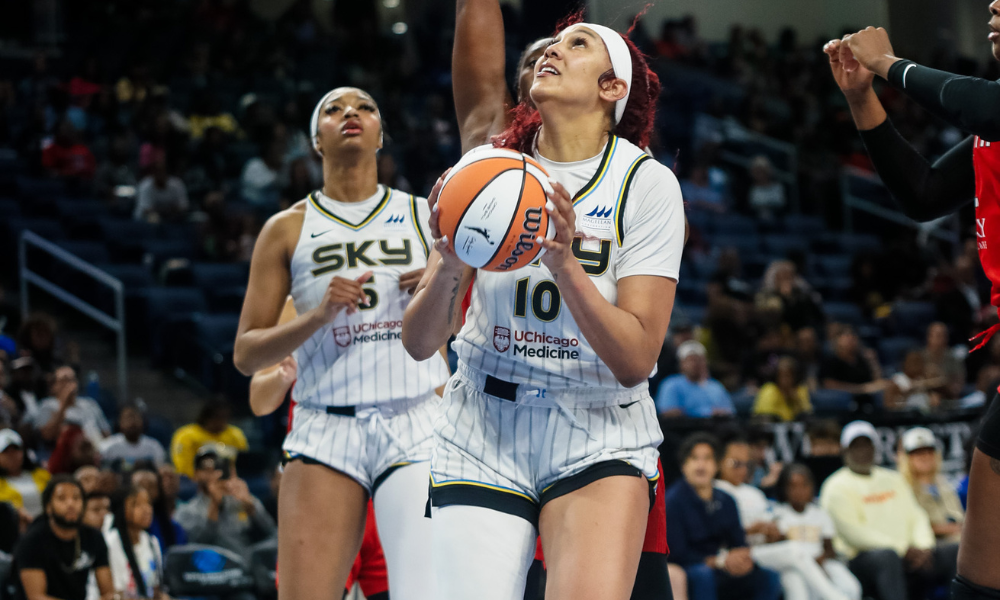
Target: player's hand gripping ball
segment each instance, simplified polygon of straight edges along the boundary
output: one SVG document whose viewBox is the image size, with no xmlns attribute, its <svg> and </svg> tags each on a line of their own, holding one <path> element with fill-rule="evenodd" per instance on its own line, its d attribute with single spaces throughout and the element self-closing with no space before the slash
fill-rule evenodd
<svg viewBox="0 0 1000 600">
<path fill-rule="evenodd" d="M 524 267 L 538 258 L 544 251 L 535 239 L 540 236 L 551 239 L 555 234 L 546 210 L 547 194 L 552 192 L 547 173 L 533 158 L 513 150 L 492 148 L 482 148 L 468 152 L 450 171 L 443 182 L 438 199 L 438 223 L 442 234 L 450 240 L 457 256 L 468 265 L 481 269 L 504 272 Z"/>
</svg>

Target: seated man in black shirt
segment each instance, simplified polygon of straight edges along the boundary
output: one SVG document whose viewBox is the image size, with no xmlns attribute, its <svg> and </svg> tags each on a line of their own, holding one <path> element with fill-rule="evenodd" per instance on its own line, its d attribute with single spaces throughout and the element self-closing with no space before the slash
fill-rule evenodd
<svg viewBox="0 0 1000 600">
<path fill-rule="evenodd" d="M 86 600 L 89 573 L 94 570 L 102 600 L 111 600 L 115 595 L 108 559 L 107 548 L 101 532 L 81 524 L 84 506 L 84 495 L 81 485 L 68 475 L 59 475 L 52 478 L 43 493 L 43 508 L 46 514 L 34 522 L 18 543 L 14 551 L 15 563 L 27 600 Z"/>
<path fill-rule="evenodd" d="M 859 407 L 870 407 L 873 402 L 871 394 L 885 389 L 886 383 L 881 377 L 881 368 L 874 352 L 869 349 L 862 350 L 857 333 L 849 326 L 843 326 L 834 343 L 834 354 L 826 358 L 821 365 L 819 378 L 821 386 L 826 389 L 845 391 L 854 394 Z"/>
</svg>

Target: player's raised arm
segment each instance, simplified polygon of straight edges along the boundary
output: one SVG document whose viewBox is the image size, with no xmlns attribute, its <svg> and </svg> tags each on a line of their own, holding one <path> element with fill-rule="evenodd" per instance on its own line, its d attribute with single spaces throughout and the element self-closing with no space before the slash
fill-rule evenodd
<svg viewBox="0 0 1000 600">
<path fill-rule="evenodd" d="M 477 146 L 487 143 L 491 136 L 503 131 L 507 109 L 513 104 L 505 81 L 505 49 L 503 20 L 498 0 L 456 0 L 456 30 L 453 48 L 452 73 L 454 101 L 461 139 L 463 153 Z"/>
<path fill-rule="evenodd" d="M 1000 141 L 1000 113 L 995 109 L 1000 103 L 1000 82 L 973 77 L 962 76 L 922 66 L 912 61 L 897 57 L 894 52 L 886 29 L 869 27 L 844 38 L 840 53 L 845 57 L 853 56 L 857 63 L 886 80 L 892 86 L 906 94 L 928 111 L 956 127 L 987 141 Z M 993 20 L 1000 22 L 996 15 Z"/>
<path fill-rule="evenodd" d="M 833 77 L 845 96 L 857 127 L 876 170 L 889 190 L 899 203 L 904 213 L 918 221 L 928 221 L 955 211 L 973 199 L 975 177 L 972 160 L 972 137 L 966 139 L 932 164 L 905 140 L 893 126 L 872 86 L 875 73 L 864 66 L 853 54 L 842 40 L 832 40 L 823 49 L 828 56 Z"/>
</svg>

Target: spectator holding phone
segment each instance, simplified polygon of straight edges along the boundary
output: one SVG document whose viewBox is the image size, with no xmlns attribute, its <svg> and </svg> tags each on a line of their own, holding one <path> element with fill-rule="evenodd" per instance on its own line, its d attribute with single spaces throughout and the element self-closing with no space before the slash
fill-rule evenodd
<svg viewBox="0 0 1000 600">
<path fill-rule="evenodd" d="M 218 546 L 245 556 L 251 545 L 272 537 L 276 534 L 276 525 L 260 501 L 251 494 L 245 481 L 236 476 L 232 462 L 232 453 L 222 444 L 213 444 L 201 448 L 196 455 L 194 463 L 195 480 L 198 486 L 198 495 L 177 510 L 176 520 L 187 533 L 190 542 Z"/>
</svg>

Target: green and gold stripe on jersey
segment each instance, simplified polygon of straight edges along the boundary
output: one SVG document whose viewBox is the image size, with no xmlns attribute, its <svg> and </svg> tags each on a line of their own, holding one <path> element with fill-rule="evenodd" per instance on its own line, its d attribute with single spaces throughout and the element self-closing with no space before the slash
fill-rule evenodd
<svg viewBox="0 0 1000 600">
<path fill-rule="evenodd" d="M 625 178 L 620 190 L 614 213 L 614 222 L 616 241 L 619 247 L 623 246 L 624 234 L 624 220 L 625 210 L 629 189 L 638 170 L 642 163 L 652 158 L 647 154 L 642 154 L 635 159 L 627 169 Z"/>
<path fill-rule="evenodd" d="M 344 219 L 322 205 L 319 201 L 316 192 L 310 193 L 308 198 L 313 207 L 322 215 L 327 218 L 352 230 L 356 231 L 361 229 L 376 219 L 389 203 L 392 193 L 392 189 L 384 185 L 384 193 L 382 197 L 369 215 L 358 224 L 352 223 Z"/>
<path fill-rule="evenodd" d="M 419 210 L 418 212 L 416 197 L 410 193 L 409 198 L 411 217 L 417 236 L 424 251 L 425 257 L 429 257 L 430 248 L 429 248 L 420 223 Z"/>
<path fill-rule="evenodd" d="M 573 199 L 574 206 L 582 202 L 598 188 L 605 178 L 610 168 L 611 162 L 619 143 L 619 138 L 612 133 L 606 146 L 605 151 L 598 168 L 591 180 L 577 193 Z"/>
</svg>

